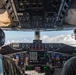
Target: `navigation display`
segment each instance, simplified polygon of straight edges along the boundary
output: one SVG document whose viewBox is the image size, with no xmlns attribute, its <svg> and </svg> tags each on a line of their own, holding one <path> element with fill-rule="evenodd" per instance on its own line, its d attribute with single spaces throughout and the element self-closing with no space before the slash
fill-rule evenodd
<svg viewBox="0 0 76 75">
<path fill-rule="evenodd" d="M 60 60 L 60 54 L 56 53 L 58 54 L 55 54 L 55 56 L 56 60 Z"/>
</svg>

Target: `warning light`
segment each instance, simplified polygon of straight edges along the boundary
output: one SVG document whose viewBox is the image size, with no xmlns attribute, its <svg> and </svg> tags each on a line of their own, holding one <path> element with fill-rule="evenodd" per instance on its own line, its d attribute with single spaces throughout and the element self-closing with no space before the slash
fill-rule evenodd
<svg viewBox="0 0 76 75">
<path fill-rule="evenodd" d="M 44 56 L 48 56 L 47 52 L 45 55 L 44 53 Z"/>
<path fill-rule="evenodd" d="M 29 66 L 28 65 L 27 70 L 32 70 L 32 68 L 33 67 Z"/>
<path fill-rule="evenodd" d="M 43 66 L 44 71 L 45 70 L 48 70 L 48 67 L 47 66 Z"/>
</svg>

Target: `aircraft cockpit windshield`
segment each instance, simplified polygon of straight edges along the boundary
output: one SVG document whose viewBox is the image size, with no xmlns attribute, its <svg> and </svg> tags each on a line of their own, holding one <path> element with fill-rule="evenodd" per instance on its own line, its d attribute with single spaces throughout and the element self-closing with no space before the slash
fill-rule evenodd
<svg viewBox="0 0 76 75">
<path fill-rule="evenodd" d="M 75 45 L 76 44 L 76 40 L 74 39 L 74 35 L 73 30 L 67 30 L 69 31 L 66 30 L 64 31 L 41 31 L 40 34 L 40 41 L 41 39 L 43 43 L 63 43 L 69 45 Z M 25 43 L 33 43 L 33 41 L 35 38 L 34 31 L 3 31 L 5 32 L 6 40 L 5 38 L 6 42 L 5 40 L 5 45 L 12 43 L 20 43 L 18 42 Z M 15 37 L 13 36 L 16 35 Z"/>
</svg>

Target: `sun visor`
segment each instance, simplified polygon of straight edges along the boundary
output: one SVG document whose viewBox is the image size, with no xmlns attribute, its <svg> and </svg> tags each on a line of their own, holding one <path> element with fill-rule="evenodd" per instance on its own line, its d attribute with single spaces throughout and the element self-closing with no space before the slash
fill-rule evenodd
<svg viewBox="0 0 76 75">
<path fill-rule="evenodd" d="M 10 19 L 7 11 L 5 11 L 5 12 L 0 14 L 0 27 L 5 27 L 9 25 L 10 23 L 11 25 L 11 20 Z"/>
<path fill-rule="evenodd" d="M 65 18 L 65 22 L 72 25 L 76 25 L 76 9 L 69 9 L 66 17 Z"/>
<path fill-rule="evenodd" d="M 65 17 L 65 22 L 72 25 L 76 25 L 76 0 L 72 0 L 72 2 L 68 11 Z"/>
</svg>

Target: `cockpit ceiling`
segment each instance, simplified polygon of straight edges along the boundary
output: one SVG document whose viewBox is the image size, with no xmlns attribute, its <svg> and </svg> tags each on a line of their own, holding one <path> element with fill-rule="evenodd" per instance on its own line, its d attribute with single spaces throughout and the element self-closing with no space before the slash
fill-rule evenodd
<svg viewBox="0 0 76 75">
<path fill-rule="evenodd" d="M 51 11 L 50 14 L 47 10 L 46 12 L 48 13 L 45 13 L 42 15 L 38 14 L 39 12 L 40 11 L 43 13 L 40 9 L 39 11 L 34 11 L 35 14 L 33 14 L 31 13 L 32 16 L 30 17 L 33 19 L 30 20 L 29 18 L 30 14 L 28 13 L 27 14 L 25 9 L 25 11 L 18 9 L 20 10 L 16 9 L 17 7 L 15 5 L 15 1 L 14 4 L 13 8 L 14 7 L 15 16 L 13 16 L 17 18 L 13 20 L 12 21 L 11 16 L 9 13 L 11 10 L 9 12 L 7 8 L 0 8 L 0 28 L 2 28 L 6 30 L 13 30 L 11 29 L 20 30 L 37 30 L 35 29 L 44 30 L 72 30 L 76 29 L 76 0 L 71 0 L 73 1 L 70 0 L 71 2 L 70 7 L 69 5 L 68 9 L 64 15 L 63 19 L 63 23 L 58 23 L 60 24 L 56 23 L 56 24 L 53 28 L 51 21 L 47 22 L 49 23 L 45 23 L 48 21 L 44 22 L 45 21 L 44 17 L 45 18 L 44 16 L 47 14 L 48 14 L 48 16 L 51 16 Z M 27 17 L 30 21 L 26 22 L 23 17 L 24 17 L 25 16 L 29 16 L 24 18 L 26 18 L 27 20 Z M 51 17 L 52 18 L 49 17 L 48 18 L 46 17 L 48 20 L 50 18 L 50 20 L 52 19 L 55 17 Z M 32 8 L 31 6 L 31 9 L 28 9 L 27 12 L 29 10 L 31 11 Z M 8 5 L 9 2 L 7 2 L 7 6 Z M 6 5 L 3 4 L 3 5 L 7 7 Z M 24 16 L 21 15 L 21 13 L 24 15 Z M 10 0 L 8 1 L 12 1 L 14 0 Z M 37 26 L 35 25 L 33 24 L 37 24 Z M 41 7 L 43 3 L 41 2 L 42 3 L 41 5 Z M 26 0 L 25 0 L 26 2 L 28 1 Z M 41 8 L 39 7 L 38 7 L 39 9 Z M 36 17 L 37 19 L 38 20 L 35 19 Z M 69 1 L 69 0 L 65 0 L 68 1 Z M 58 25 L 61 24 L 63 25 Z M 7 1 L 9 0 L 5 0 Z M 49 1 L 51 0 L 47 0 Z M 38 23 L 35 23 L 36 22 Z M 30 26 L 31 25 L 33 26 Z"/>
</svg>

